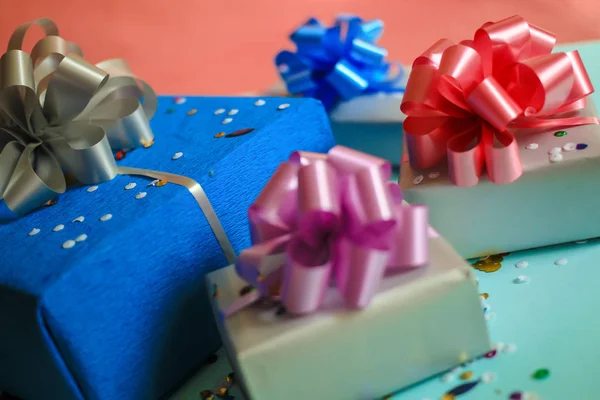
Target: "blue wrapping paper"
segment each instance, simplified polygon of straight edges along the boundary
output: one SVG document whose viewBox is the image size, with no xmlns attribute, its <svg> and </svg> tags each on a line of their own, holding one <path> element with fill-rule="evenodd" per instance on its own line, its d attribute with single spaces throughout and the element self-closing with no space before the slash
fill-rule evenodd
<svg viewBox="0 0 600 400">
<path fill-rule="evenodd" d="M 0 332 L 0 389 L 27 399 L 155 399 L 171 391 L 209 357 L 220 345 L 204 283 L 204 274 L 228 264 L 199 207 L 186 189 L 177 185 L 147 186 L 151 180 L 139 177 L 119 176 L 90 193 L 87 186 L 71 189 L 54 204 L 16 221 L 3 220 L 0 226 L 0 310 L 4 325 Z M 246 212 L 278 165 L 297 149 L 325 152 L 334 145 L 327 117 L 319 102 L 311 99 L 287 99 L 265 98 L 265 105 L 255 106 L 255 98 L 188 98 L 184 104 L 176 104 L 170 97 L 162 97 L 156 117 L 150 122 L 157 138 L 153 146 L 127 153 L 120 165 L 170 172 L 193 178 L 203 186 L 236 252 L 250 245 Z M 214 138 L 220 132 L 230 133 L 245 128 L 255 128 L 243 136 Z M 61 247 L 67 241 L 84 235 L 88 238 L 67 249 Z M 112 213 L 112 219 L 102 222 L 99 218 Z M 54 233 L 53 228 L 62 223 L 65 228 Z M 277 109 L 281 103 L 289 103 L 288 109 Z M 173 160 L 172 155 L 183 152 L 182 158 Z M 71 222 L 79 216 L 85 217 L 84 222 Z M 136 183 L 136 188 L 125 190 L 129 183 Z M 135 199 L 139 192 L 146 192 L 146 197 Z M 41 230 L 35 236 L 27 235 L 34 229 Z M 231 109 L 240 111 L 234 115 L 227 115 Z M 230 123 L 222 124 L 224 118 L 232 118 Z M 214 114 L 220 107 L 226 112 Z"/>
</svg>

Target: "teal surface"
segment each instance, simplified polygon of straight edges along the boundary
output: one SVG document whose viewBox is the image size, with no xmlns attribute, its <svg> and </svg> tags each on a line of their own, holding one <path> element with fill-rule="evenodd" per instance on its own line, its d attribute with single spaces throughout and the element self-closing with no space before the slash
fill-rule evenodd
<svg viewBox="0 0 600 400">
<path fill-rule="evenodd" d="M 599 371 L 600 348 L 597 344 L 600 336 L 600 321 L 596 313 L 599 304 L 598 289 L 600 281 L 600 240 L 555 246 L 505 255 L 499 263 L 501 268 L 494 272 L 476 271 L 481 292 L 490 295 L 484 302 L 489 307 L 486 313 L 493 342 L 499 343 L 499 351 L 491 358 L 481 359 L 386 398 L 393 400 L 453 400 L 451 396 L 443 396 L 464 383 L 478 382 L 470 391 L 454 397 L 459 400 L 480 400 L 509 399 L 512 393 L 521 392 L 521 399 L 568 400 L 600 400 L 597 377 Z M 217 363 L 205 367 L 174 396 L 175 400 L 198 399 L 202 390 L 211 390 L 232 370 L 222 353 Z M 559 47 L 560 51 L 578 49 L 593 81 L 600 91 L 600 43 L 586 43 Z M 550 370 L 547 379 L 537 380 L 531 376 L 535 371 L 544 368 Z M 561 214 L 562 210 L 556 210 L 556 230 L 569 223 Z M 519 275 L 529 277 L 529 283 L 514 283 Z M 234 387 L 229 393 L 237 400 L 244 399 Z M 468 371 L 473 372 L 470 379 L 462 380 L 459 375 Z M 516 268 L 518 261 L 527 261 L 527 268 Z M 491 270 L 499 266 L 488 260 Z M 600 105 L 600 99 L 596 92 L 593 99 Z M 444 326 L 439 326 L 442 340 Z M 314 399 L 319 399 L 317 390 Z"/>
</svg>

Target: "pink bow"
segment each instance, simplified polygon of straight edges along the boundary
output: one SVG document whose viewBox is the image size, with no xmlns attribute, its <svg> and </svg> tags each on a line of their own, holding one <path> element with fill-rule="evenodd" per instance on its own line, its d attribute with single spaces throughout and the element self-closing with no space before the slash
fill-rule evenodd
<svg viewBox="0 0 600 400">
<path fill-rule="evenodd" d="M 387 272 L 423 266 L 428 262 L 428 233 L 427 210 L 425 206 L 402 206 L 400 187 L 390 182 L 391 166 L 384 160 L 337 145 L 327 154 L 297 152 L 279 167 L 249 211 L 249 215 L 254 245 L 241 253 L 236 263 L 237 273 L 256 288 L 258 293 L 248 296 L 253 301 L 265 296 L 277 297 L 290 313 L 303 314 L 317 310 L 333 277 L 348 307 L 357 308 L 366 307 L 376 292 L 379 283 Z M 263 270 L 267 256 L 283 253 L 285 261 L 269 271 Z"/>
<path fill-rule="evenodd" d="M 431 168 L 448 159 L 450 179 L 458 186 L 476 186 L 485 166 L 491 182 L 509 183 L 521 177 L 522 169 L 517 143 L 509 128 L 536 128 L 545 129 L 599 123 L 596 118 L 567 118 L 563 113 L 583 108 L 585 104 L 585 97 L 593 92 L 593 87 L 577 51 L 565 53 L 551 53 L 555 40 L 555 36 L 530 24 L 522 17 L 516 16 L 494 23 L 486 23 L 475 33 L 474 40 L 464 41 L 457 45 L 446 39 L 441 39 L 414 61 L 401 109 L 407 116 L 404 127 L 411 166 L 418 168 Z"/>
</svg>

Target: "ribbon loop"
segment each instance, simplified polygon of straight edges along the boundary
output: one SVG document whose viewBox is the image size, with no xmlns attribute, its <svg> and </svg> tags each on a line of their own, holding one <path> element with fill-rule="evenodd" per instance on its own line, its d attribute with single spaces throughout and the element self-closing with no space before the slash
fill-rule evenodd
<svg viewBox="0 0 600 400">
<path fill-rule="evenodd" d="M 299 315 L 318 310 L 333 275 L 347 306 L 351 308 L 362 308 L 368 305 L 386 271 L 394 271 L 419 267 L 428 262 L 427 237 L 427 208 L 401 205 L 402 198 L 399 186 L 388 183 L 390 168 L 388 161 L 336 145 L 327 155 L 311 153 L 293 153 L 288 162 L 281 165 L 249 211 L 254 246 L 242 252 L 236 263 L 238 273 L 259 290 L 262 296 L 274 296 L 282 301 L 288 311 Z M 274 254 L 284 255 L 283 261 L 277 260 L 274 270 L 264 274 L 264 266 Z"/>
<path fill-rule="evenodd" d="M 556 39 L 552 34 L 530 24 L 523 17 L 515 16 L 498 22 L 484 24 L 475 34 L 473 41 L 464 41 L 456 45 L 444 38 L 437 42 L 414 61 L 401 109 L 408 116 L 404 122 L 408 152 L 411 165 L 416 168 L 430 168 L 442 162 L 447 152 L 449 177 L 457 186 L 474 186 L 485 170 L 491 181 L 499 184 L 513 182 L 523 173 L 516 140 L 509 130 L 516 127 L 541 128 L 574 126 L 600 122 L 595 118 L 565 118 L 561 113 L 581 109 L 585 104 L 585 97 L 593 92 L 593 87 L 577 52 L 563 53 L 551 53 Z"/>
<path fill-rule="evenodd" d="M 360 18 L 352 15 L 338 16 L 333 26 L 326 27 L 313 17 L 289 36 L 297 48 L 296 52 L 282 51 L 275 57 L 275 62 L 290 94 L 315 97 L 323 102 L 329 111 L 340 101 L 345 101 L 365 93 L 388 92 L 404 92 L 404 88 L 396 87 L 402 78 L 401 73 L 390 74 L 392 64 L 385 61 L 387 50 L 375 44 L 383 32 L 383 24 L 380 20 L 364 21 Z"/>
<path fill-rule="evenodd" d="M 23 25 L 16 29 L 9 42 L 8 51 L 1 57 L 0 74 L 0 197 L 15 214 L 22 215 L 28 213 L 66 190 L 64 173 L 69 171 L 80 183 L 91 184 L 110 180 L 116 176 L 117 168 L 111 149 L 135 148 L 154 139 L 148 121 L 155 111 L 157 102 L 155 94 L 147 84 L 136 79 L 124 61 L 112 60 L 94 66 L 83 59 L 77 46 L 59 37 L 56 25 L 50 19 L 41 19 Z M 34 47 L 31 55 L 21 50 L 25 35 L 32 24 L 40 25 L 46 34 Z"/>
</svg>

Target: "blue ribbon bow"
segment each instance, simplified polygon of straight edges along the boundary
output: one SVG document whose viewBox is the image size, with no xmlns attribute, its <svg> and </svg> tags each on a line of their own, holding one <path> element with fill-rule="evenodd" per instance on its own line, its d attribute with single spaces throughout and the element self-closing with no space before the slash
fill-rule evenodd
<svg viewBox="0 0 600 400">
<path fill-rule="evenodd" d="M 375 44 L 383 32 L 383 22 L 379 20 L 365 21 L 355 16 L 338 16 L 333 26 L 327 28 L 316 19 L 312 18 L 290 36 L 297 48 L 296 52 L 282 51 L 276 57 L 275 62 L 282 78 L 285 82 L 289 93 L 320 99 L 329 112 L 339 101 L 346 101 L 364 93 L 387 92 L 404 92 L 404 88 L 396 87 L 398 82 L 403 78 L 403 69 L 398 64 L 398 73 L 390 79 L 390 70 L 393 64 L 386 61 L 387 50 Z"/>
</svg>

